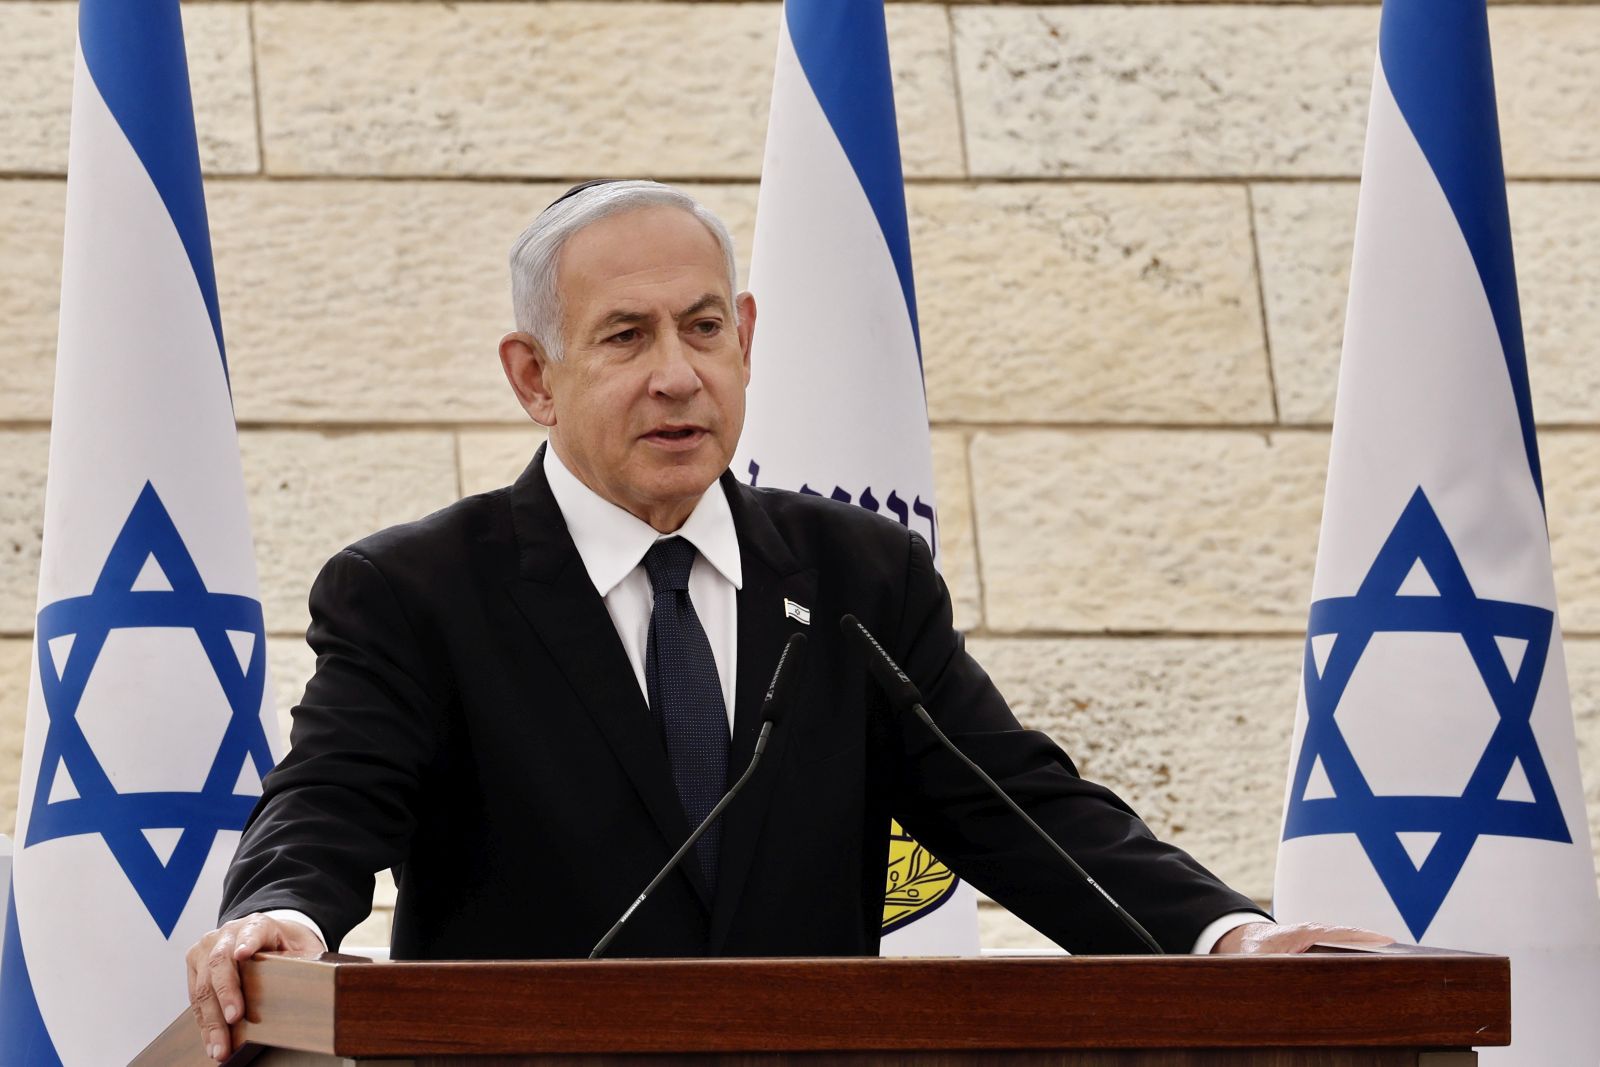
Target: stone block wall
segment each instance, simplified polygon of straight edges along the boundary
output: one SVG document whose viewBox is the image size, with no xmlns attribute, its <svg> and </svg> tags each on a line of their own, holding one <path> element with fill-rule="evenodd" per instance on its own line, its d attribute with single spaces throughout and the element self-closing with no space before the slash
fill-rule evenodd
<svg viewBox="0 0 1600 1067">
<path fill-rule="evenodd" d="M 946 553 L 960 624 L 1024 720 L 1053 732 L 1091 774 L 1121 789 L 1156 827 L 1257 898 L 1268 897 L 1327 454 L 1361 152 L 1379 11 L 1375 3 L 895 3 L 888 12 Z M 221 296 L 280 707 L 292 705 L 313 664 L 302 640 L 307 586 L 323 559 L 353 538 L 514 477 L 538 441 L 502 382 L 493 347 L 510 322 L 503 261 L 511 237 L 568 182 L 599 175 L 646 175 L 687 185 L 725 216 L 748 253 L 780 8 L 764 1 L 216 0 L 183 8 Z M 1600 828 L 1600 414 L 1600 140 L 1600 4 L 1493 5 L 1498 87 L 1536 412 L 1542 420 L 1548 508 L 1592 823 Z M 75 6 L 58 0 L 0 0 L 0 626 L 0 827 L 13 820 L 35 590 L 55 336 Z M 383 942 L 394 893 L 385 886 L 356 943 Z M 1030 931 L 986 907 L 989 943 L 1029 942 Z"/>
</svg>

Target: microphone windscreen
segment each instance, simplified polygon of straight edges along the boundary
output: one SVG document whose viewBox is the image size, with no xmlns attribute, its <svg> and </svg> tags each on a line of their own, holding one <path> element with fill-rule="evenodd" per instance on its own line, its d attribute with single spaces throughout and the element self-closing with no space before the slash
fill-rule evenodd
<svg viewBox="0 0 1600 1067">
<path fill-rule="evenodd" d="M 792 700 L 792 694 L 806 655 L 806 635 L 798 632 L 790 636 L 784 647 L 763 700 L 761 721 L 775 723 L 783 716 Z"/>
<path fill-rule="evenodd" d="M 922 704 L 922 697 L 916 686 L 903 672 L 867 628 L 853 614 L 846 614 L 840 620 L 841 629 L 847 640 L 857 645 L 862 651 L 868 669 L 888 698 L 897 713 Z"/>
</svg>

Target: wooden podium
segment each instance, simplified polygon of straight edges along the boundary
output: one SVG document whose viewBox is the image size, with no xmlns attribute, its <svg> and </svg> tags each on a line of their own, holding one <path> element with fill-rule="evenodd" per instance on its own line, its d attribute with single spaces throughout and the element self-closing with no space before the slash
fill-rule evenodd
<svg viewBox="0 0 1600 1067">
<path fill-rule="evenodd" d="M 978 959 L 750 959 L 445 963 L 378 963 L 336 954 L 313 960 L 266 956 L 243 965 L 248 1017 L 233 1028 L 239 1049 L 229 1064 L 286 1067 L 381 1062 L 386 1067 L 647 1064 L 983 1065 L 1145 1067 L 1460 1067 L 1477 1062 L 1471 1047 L 1510 1041 L 1510 963 L 1505 957 L 1395 949 L 1291 956 L 1009 957 Z M 192 1015 L 184 1013 L 134 1061 L 134 1065 L 208 1065 Z"/>
</svg>

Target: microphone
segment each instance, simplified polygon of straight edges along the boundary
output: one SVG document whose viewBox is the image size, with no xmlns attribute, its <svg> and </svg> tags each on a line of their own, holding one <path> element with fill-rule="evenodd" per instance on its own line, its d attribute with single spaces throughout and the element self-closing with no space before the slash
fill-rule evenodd
<svg viewBox="0 0 1600 1067">
<path fill-rule="evenodd" d="M 1082 881 L 1099 895 L 1119 920 L 1154 954 L 1164 954 L 1159 945 L 1144 927 L 1135 919 L 1047 833 L 979 766 L 958 749 L 925 709 L 918 689 L 866 627 L 853 614 L 845 614 L 839 622 L 847 641 L 861 648 L 870 674 L 887 696 L 896 715 L 909 710 L 922 720 L 944 746 L 974 773 L 1066 863 Z"/>
<path fill-rule="evenodd" d="M 598 959 L 636 911 L 698 841 L 750 779 L 765 751 L 773 728 L 787 709 L 794 686 L 794 680 L 805 657 L 806 636 L 797 632 L 790 636 L 783 649 L 762 702 L 760 728 L 751 759 L 744 771 L 697 827 L 589 953 L 589 959 Z"/>
</svg>

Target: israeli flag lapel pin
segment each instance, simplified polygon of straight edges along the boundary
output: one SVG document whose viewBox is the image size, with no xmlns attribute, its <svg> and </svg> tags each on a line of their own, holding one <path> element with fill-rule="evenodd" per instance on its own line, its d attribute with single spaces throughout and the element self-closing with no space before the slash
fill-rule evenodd
<svg viewBox="0 0 1600 1067">
<path fill-rule="evenodd" d="M 785 617 L 794 620 L 803 625 L 810 626 L 811 614 L 811 609 L 785 597 L 784 604 Z"/>
</svg>

